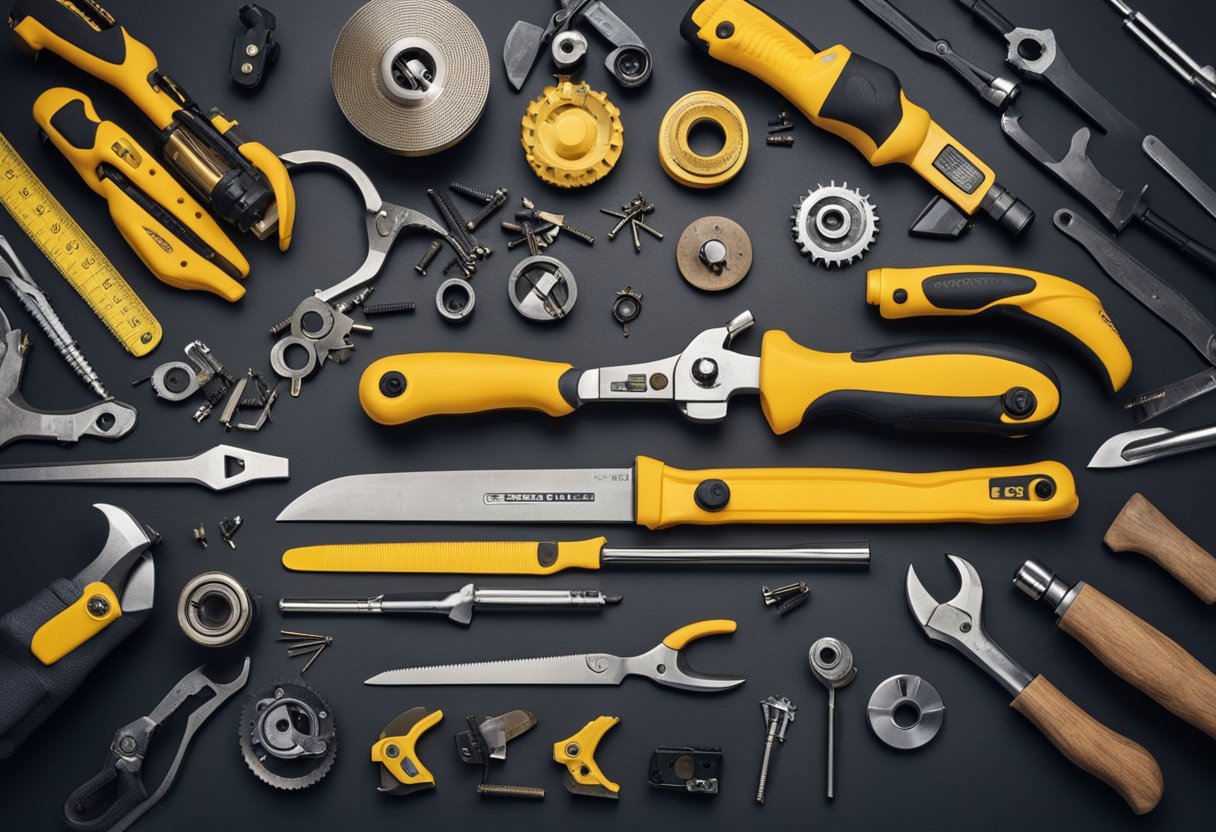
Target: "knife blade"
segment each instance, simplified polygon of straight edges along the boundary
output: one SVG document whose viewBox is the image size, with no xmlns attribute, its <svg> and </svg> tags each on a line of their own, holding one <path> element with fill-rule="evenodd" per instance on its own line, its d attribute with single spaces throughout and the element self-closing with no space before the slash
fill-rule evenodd
<svg viewBox="0 0 1216 832">
<path fill-rule="evenodd" d="M 519 684 L 542 685 L 617 685 L 625 676 L 624 662 L 618 657 L 602 654 L 574 654 L 554 657 L 480 662 L 407 668 L 385 671 L 365 680 L 366 685 L 502 685 Z M 598 673 L 593 667 L 602 668 Z"/>
</svg>

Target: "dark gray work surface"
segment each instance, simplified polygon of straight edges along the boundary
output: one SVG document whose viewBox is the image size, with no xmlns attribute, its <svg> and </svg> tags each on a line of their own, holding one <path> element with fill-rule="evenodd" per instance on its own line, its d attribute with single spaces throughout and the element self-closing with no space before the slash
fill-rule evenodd
<svg viewBox="0 0 1216 832">
<path fill-rule="evenodd" d="M 409 827 L 505 829 L 632 826 L 906 828 L 1118 828 L 1191 829 L 1213 814 L 1212 741 L 1113 676 L 1008 582 L 1023 557 L 1040 557 L 1069 578 L 1089 581 L 1216 666 L 1212 611 L 1145 558 L 1106 552 L 1101 535 L 1127 497 L 1139 489 L 1201 543 L 1216 548 L 1210 493 L 1212 456 L 1201 453 L 1118 472 L 1088 472 L 1084 466 L 1100 441 L 1133 425 L 1120 406 L 1130 396 L 1201 369 L 1193 350 L 1118 288 L 1050 223 L 1057 207 L 1083 207 L 1000 135 L 996 115 L 942 66 L 923 61 L 849 0 L 769 1 L 766 6 L 822 48 L 839 41 L 896 69 L 911 97 L 998 171 L 1001 181 L 1038 211 L 1036 224 L 1016 242 L 984 219 L 959 243 L 914 241 L 904 231 L 933 192 L 909 170 L 870 168 L 849 145 L 798 120 L 793 149 L 762 144 L 779 98 L 758 81 L 692 50 L 677 34 L 686 3 L 618 0 L 611 5 L 641 34 L 657 58 L 653 80 L 638 91 L 621 90 L 603 71 L 604 44 L 592 34 L 588 80 L 621 107 L 626 147 L 617 169 L 594 187 L 567 193 L 539 183 L 522 159 L 518 119 L 550 69 L 539 63 L 521 95 L 509 90 L 499 55 L 515 18 L 544 22 L 553 4 L 460 0 L 485 36 L 494 77 L 482 123 L 456 148 L 430 159 L 397 159 L 364 142 L 340 115 L 329 86 L 329 49 L 358 2 L 267 2 L 278 17 L 283 56 L 258 94 L 242 95 L 225 77 L 239 3 L 113 0 L 111 9 L 205 108 L 220 106 L 273 150 L 327 149 L 361 164 L 388 201 L 431 211 L 423 190 L 455 180 L 526 195 L 600 235 L 592 250 L 565 238 L 552 250 L 576 272 L 581 299 L 567 322 L 534 327 L 511 309 L 502 286 L 515 259 L 494 223 L 483 234 L 498 250 L 477 274 L 478 308 L 464 327 L 445 326 L 432 307 L 438 269 L 422 280 L 411 269 L 427 241 L 403 239 L 376 283 L 376 301 L 417 300 L 413 317 L 380 318 L 346 366 L 326 365 L 260 434 L 230 433 L 129 384 L 201 337 L 230 368 L 268 367 L 269 327 L 310 291 L 348 275 L 364 257 L 362 208 L 349 184 L 321 171 L 295 177 L 300 213 L 292 250 L 239 238 L 252 264 L 248 296 L 237 305 L 157 284 L 120 239 L 103 206 L 52 147 L 39 147 L 29 108 L 46 87 L 74 86 L 149 146 L 153 137 L 133 105 L 50 54 L 34 65 L 8 44 L 0 52 L 5 93 L 0 128 L 158 314 L 167 334 L 153 356 L 135 361 L 124 352 L 6 216 L 0 222 L 113 392 L 140 409 L 138 429 L 116 445 L 87 440 L 72 449 L 25 442 L 0 453 L 3 464 L 190 454 L 224 441 L 291 457 L 292 479 L 216 495 L 194 487 L 3 486 L 3 609 L 18 605 L 56 577 L 74 573 L 99 551 L 104 528 L 91 502 L 114 502 L 160 530 L 154 615 L 12 759 L 0 765 L 0 828 L 55 830 L 65 795 L 96 772 L 114 729 L 150 709 L 192 667 L 221 658 L 182 637 L 173 610 L 181 585 L 202 570 L 228 570 L 263 598 L 255 631 L 225 658 L 253 655 L 250 691 L 300 670 L 274 639 L 280 626 L 332 633 L 336 642 L 307 675 L 336 711 L 340 758 L 326 781 L 302 794 L 275 793 L 246 772 L 235 741 L 239 702 L 228 703 L 197 736 L 173 792 L 136 829 Z M 1027 440 L 911 435 L 832 420 L 774 438 L 754 400 L 737 399 L 723 424 L 693 425 L 669 407 L 590 407 L 561 421 L 530 413 L 440 419 L 398 428 L 377 427 L 360 412 L 354 388 L 370 360 L 404 350 L 476 350 L 568 361 L 583 368 L 675 354 L 700 330 L 718 324 L 749 308 L 759 323 L 736 347 L 758 353 L 761 330 L 777 328 L 818 349 L 845 350 L 925 339 L 985 339 L 1022 346 L 1050 362 L 1060 376 L 1065 402 L 1053 426 Z M 639 453 L 682 467 L 810 465 L 932 470 L 1062 459 L 1077 475 L 1082 507 L 1070 521 L 1017 527 L 641 528 L 275 525 L 275 514 L 297 494 L 333 476 L 372 471 L 497 467 L 628 466 Z M 575 539 L 605 533 L 615 545 L 752 545 L 869 537 L 875 555 L 869 572 L 795 570 L 566 572 L 542 584 L 623 592 L 625 603 L 598 616 L 480 613 L 467 632 L 441 619 L 280 618 L 277 598 L 458 587 L 462 576 L 290 575 L 278 563 L 285 547 L 326 542 L 449 539 Z M 1116 794 L 1063 759 L 1009 704 L 999 686 L 955 651 L 928 641 L 907 612 L 902 580 L 909 561 L 942 600 L 956 588 L 943 551 L 970 557 L 986 581 L 989 632 L 1033 673 L 1041 672 L 1097 718 L 1145 745 L 1161 762 L 1167 791 L 1150 820 L 1136 822 Z M 1137 362 L 1126 390 L 1112 397 L 1067 339 L 1013 322 L 958 319 L 885 322 L 863 302 L 867 267 L 1002 263 L 1065 275 L 1100 294 Z M 635 677 L 618 688 L 366 689 L 361 679 L 398 665 L 591 651 L 640 653 L 688 621 L 735 617 L 739 632 L 695 646 L 695 667 L 748 677 L 745 687 L 720 695 L 675 692 Z M 1125 33 L 1101 0 L 1001 0 L 1000 9 L 1019 24 L 1054 28 L 1075 67 L 1136 122 L 1161 136 L 1209 182 L 1216 182 L 1211 138 L 1216 114 Z M 737 180 L 714 191 L 685 190 L 662 174 L 654 152 L 659 121 L 673 100 L 697 88 L 724 92 L 746 112 L 753 146 Z M 807 188 L 833 180 L 860 187 L 877 205 L 883 231 L 864 261 L 838 273 L 808 265 L 789 239 L 789 207 Z M 720 296 L 696 292 L 677 275 L 673 249 L 683 227 L 706 213 L 732 216 L 752 235 L 756 265 L 741 286 Z M 923 674 L 946 700 L 945 729 L 929 747 L 903 754 L 879 744 L 863 718 L 870 691 L 893 673 Z M 490 780 L 547 787 L 542 804 L 489 802 L 474 795 L 478 771 L 457 761 L 451 740 L 467 714 L 532 709 L 540 725 L 515 743 Z M 438 777 L 438 791 L 399 800 L 379 796 L 367 749 L 391 717 L 417 704 L 445 710 L 445 720 L 421 741 L 421 757 Z M 720 745 L 726 750 L 722 793 L 710 800 L 653 790 L 645 782 L 648 755 L 660 744 Z M 623 790 L 618 804 L 571 796 L 550 747 L 602 713 L 621 717 L 596 758 Z M 824 800 L 826 693 L 808 672 L 806 648 L 824 634 L 850 645 L 861 673 L 839 696 L 838 798 Z M 36 342 L 23 385 L 28 401 L 43 408 L 83 406 L 92 399 L 6 292 L 0 305 Z M 1002 68 L 1003 47 L 951 0 L 903 0 L 905 9 L 988 69 Z M 1132 227 L 1121 242 L 1213 316 L 1211 277 Z M 1210 61 L 1216 6 L 1140 0 L 1140 8 L 1202 60 Z M 752 803 L 764 734 L 758 701 L 778 693 L 800 706 L 786 744 L 776 750 L 767 806 Z M 627 238 L 609 242 L 599 206 L 616 207 L 642 189 L 658 206 L 652 224 L 668 236 L 635 254 Z M 1212 222 L 1162 175 L 1151 173 L 1153 207 L 1213 245 Z M 1026 84 L 1026 119 L 1063 143 L 1071 116 L 1047 89 Z M 812 584 L 812 603 L 782 620 L 760 603 L 760 584 L 800 578 Z M 608 314 L 615 292 L 629 284 L 646 298 L 627 341 Z M 1159 420 L 1180 430 L 1214 421 L 1216 396 Z M 222 545 L 215 523 L 233 513 L 247 519 L 235 552 Z M 541 579 L 485 577 L 482 585 L 541 586 Z M 190 528 L 204 521 L 213 542 L 204 552 L 191 539 Z"/>
</svg>

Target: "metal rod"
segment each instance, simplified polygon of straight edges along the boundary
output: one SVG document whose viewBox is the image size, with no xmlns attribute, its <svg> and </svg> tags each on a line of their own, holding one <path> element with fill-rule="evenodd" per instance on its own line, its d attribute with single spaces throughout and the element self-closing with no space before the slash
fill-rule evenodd
<svg viewBox="0 0 1216 832">
<path fill-rule="evenodd" d="M 1159 439 L 1152 439 L 1131 444 L 1122 451 L 1123 458 L 1129 462 L 1134 462 L 1179 454 L 1216 445 L 1216 424 L 1205 428 L 1179 433 L 1172 433 Z"/>
<path fill-rule="evenodd" d="M 751 548 L 604 548 L 601 557 L 601 564 L 656 565 L 691 565 L 776 566 L 789 565 L 852 566 L 868 567 L 870 562 L 870 549 L 868 541 L 847 541 L 803 547 L 758 549 Z"/>
</svg>

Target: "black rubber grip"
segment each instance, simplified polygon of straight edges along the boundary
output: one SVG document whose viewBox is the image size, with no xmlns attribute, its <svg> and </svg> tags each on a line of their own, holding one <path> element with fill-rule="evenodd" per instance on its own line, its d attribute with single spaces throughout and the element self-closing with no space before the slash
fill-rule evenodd
<svg viewBox="0 0 1216 832">
<path fill-rule="evenodd" d="M 823 416 L 844 416 L 866 420 L 908 430 L 983 433 L 1011 436 L 1022 435 L 1046 422 L 1005 423 L 1000 419 L 1004 410 L 1002 396 L 972 397 L 939 397 L 857 390 L 837 390 L 822 396 L 809 407 L 806 413 L 806 420 Z"/>
<path fill-rule="evenodd" d="M 1059 381 L 1052 367 L 1037 357 L 1019 349 L 995 343 L 963 341 L 951 342 L 923 342 L 872 348 L 851 353 L 852 360 L 859 362 L 878 361 L 898 358 L 915 357 L 929 355 L 939 355 L 943 353 L 986 356 L 1012 361 L 1029 367 L 1046 376 L 1058 387 Z"/>
<path fill-rule="evenodd" d="M 1030 276 L 1004 273 L 955 273 L 927 278 L 922 284 L 922 289 L 927 299 L 938 309 L 979 309 L 1002 299 L 1032 293 L 1038 284 Z"/>
<path fill-rule="evenodd" d="M 558 381 L 558 388 L 560 394 L 566 402 L 576 409 L 581 406 L 582 402 L 578 395 L 578 384 L 584 372 L 575 368 L 565 371 Z"/>
<path fill-rule="evenodd" d="M 1140 217 L 1144 224 L 1183 253 L 1199 263 L 1209 270 L 1216 271 L 1216 251 L 1200 243 L 1165 219 L 1150 210 L 1146 210 Z"/>
<path fill-rule="evenodd" d="M 99 773 L 72 792 L 64 803 L 64 820 L 71 827 L 82 832 L 104 832 L 114 826 L 147 799 L 147 791 L 140 775 L 123 766 L 117 766 L 117 756 L 111 752 Z"/>
<path fill-rule="evenodd" d="M 903 118 L 900 81 L 892 70 L 853 52 L 818 113 L 820 117 L 851 125 L 865 133 L 880 148 L 898 127 Z"/>
<path fill-rule="evenodd" d="M 10 26 L 15 27 L 28 17 L 38 21 L 47 29 L 78 48 L 109 63 L 120 65 L 126 60 L 125 42 L 122 29 L 108 12 L 93 0 L 19 0 L 13 5 L 10 15 Z"/>
<path fill-rule="evenodd" d="M 84 150 L 94 147 L 100 123 L 89 118 L 82 99 L 72 99 L 51 116 L 49 125 L 73 147 Z"/>
</svg>

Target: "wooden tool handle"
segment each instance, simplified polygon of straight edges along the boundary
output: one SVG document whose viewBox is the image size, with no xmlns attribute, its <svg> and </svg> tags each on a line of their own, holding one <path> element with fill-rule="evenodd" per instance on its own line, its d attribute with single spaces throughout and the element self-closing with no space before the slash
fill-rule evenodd
<svg viewBox="0 0 1216 832">
<path fill-rule="evenodd" d="M 1137 552 L 1151 559 L 1182 583 L 1207 604 L 1216 603 L 1216 559 L 1182 532 L 1141 494 L 1134 493 L 1107 530 L 1103 542 L 1114 552 Z"/>
<path fill-rule="evenodd" d="M 1216 738 L 1216 676 L 1177 643 L 1093 587 L 1085 584 L 1059 621 L 1060 628 L 1071 635 L 1113 671 L 1178 716 Z"/>
<path fill-rule="evenodd" d="M 1099 723 L 1040 675 L 1031 681 L 1010 704 L 1031 722 L 1074 764 L 1106 783 L 1118 792 L 1138 816 L 1151 811 L 1160 800 L 1164 787 L 1162 773 L 1156 761 L 1143 747 Z"/>
</svg>

